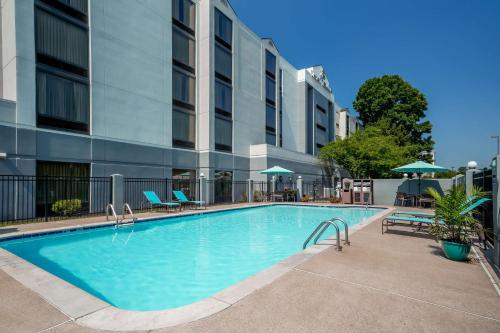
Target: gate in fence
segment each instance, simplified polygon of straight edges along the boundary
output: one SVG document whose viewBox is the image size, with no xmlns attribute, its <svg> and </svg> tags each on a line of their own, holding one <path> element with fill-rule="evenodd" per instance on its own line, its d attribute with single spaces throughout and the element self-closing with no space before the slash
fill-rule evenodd
<svg viewBox="0 0 500 333">
<path fill-rule="evenodd" d="M 493 180 L 493 176 L 492 169 L 486 169 L 484 170 L 475 172 L 473 175 L 473 185 L 478 188 L 487 193 L 488 198 L 492 199 Z M 491 200 L 481 206 L 477 218 L 482 223 L 483 227 L 489 230 L 493 230 L 493 201 Z M 488 232 L 487 237 L 491 238 Z"/>
</svg>

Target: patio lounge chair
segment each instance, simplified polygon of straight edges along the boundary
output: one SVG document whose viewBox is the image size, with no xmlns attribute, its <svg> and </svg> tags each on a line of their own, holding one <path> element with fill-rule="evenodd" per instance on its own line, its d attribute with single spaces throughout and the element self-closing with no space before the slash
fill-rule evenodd
<svg viewBox="0 0 500 333">
<path fill-rule="evenodd" d="M 442 221 L 437 221 L 427 218 L 420 217 L 414 216 L 410 216 L 394 215 L 397 214 L 418 215 L 423 216 L 422 213 L 416 212 L 399 211 L 395 211 L 392 215 L 385 217 L 382 221 L 382 235 L 384 232 L 384 225 L 387 232 L 389 224 L 393 224 L 397 221 L 406 222 L 410 222 L 410 225 L 413 225 L 413 223 L 418 223 L 417 231 L 423 224 L 442 223 Z M 484 203 L 492 199 L 488 198 L 481 198 L 474 203 L 463 210 L 460 214 L 463 215 L 468 213 Z M 473 199 L 468 201 L 469 202 L 473 201 Z M 410 214 L 414 212 L 416 214 Z M 431 214 L 430 212 L 425 214 Z"/>
<path fill-rule="evenodd" d="M 181 206 L 179 203 L 171 202 L 162 202 L 155 192 L 153 191 L 143 191 L 144 195 L 145 195 L 148 202 L 151 206 L 152 207 L 158 207 L 158 206 L 162 207 L 166 207 L 168 211 L 169 206 L 170 207 L 179 207 L 179 210 Z"/>
<path fill-rule="evenodd" d="M 173 191 L 173 193 L 174 195 L 181 205 L 184 204 L 189 204 L 194 205 L 199 207 L 204 206 L 206 210 L 206 206 L 205 201 L 189 200 L 186 196 L 182 191 Z"/>
<path fill-rule="evenodd" d="M 422 212 L 416 211 L 409 211 L 401 210 L 397 210 L 393 212 L 393 214 L 402 215 L 409 215 L 419 217 L 417 216 L 426 217 L 433 217 L 436 215 L 433 213 Z"/>
</svg>

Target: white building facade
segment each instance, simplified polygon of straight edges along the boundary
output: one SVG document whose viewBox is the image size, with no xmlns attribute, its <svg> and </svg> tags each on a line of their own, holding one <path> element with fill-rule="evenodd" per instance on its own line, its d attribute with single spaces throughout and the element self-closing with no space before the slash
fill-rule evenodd
<svg viewBox="0 0 500 333">
<path fill-rule="evenodd" d="M 323 174 L 316 157 L 321 147 L 338 136 L 345 137 L 356 128 L 338 116 L 334 96 L 322 65 L 298 70 L 283 58 L 273 40 L 259 37 L 240 21 L 226 0 L 153 0 L 149 1 L 87 0 L 5 0 L 1 2 L 0 46 L 0 153 L 6 153 L 0 161 L 0 174 L 104 176 L 119 173 L 127 177 L 167 178 L 199 176 L 202 172 L 209 180 L 224 177 L 236 180 L 265 180 L 257 171 L 276 165 L 291 169 L 306 179 L 317 179 Z"/>
</svg>

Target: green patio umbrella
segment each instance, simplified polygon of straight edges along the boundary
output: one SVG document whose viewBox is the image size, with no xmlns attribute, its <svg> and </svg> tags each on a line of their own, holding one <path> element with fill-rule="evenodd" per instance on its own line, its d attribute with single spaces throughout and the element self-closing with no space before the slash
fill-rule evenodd
<svg viewBox="0 0 500 333">
<path fill-rule="evenodd" d="M 260 174 L 277 175 L 286 175 L 293 174 L 294 172 L 290 170 L 283 168 L 279 166 L 273 166 L 273 167 L 259 172 Z"/>
<path fill-rule="evenodd" d="M 421 191 L 420 188 L 420 178 L 422 173 L 431 172 L 445 172 L 449 170 L 446 168 L 428 163 L 423 161 L 417 161 L 413 163 L 412 163 L 392 169 L 392 171 L 398 172 L 401 173 L 417 173 L 419 182 L 419 195 Z"/>
</svg>

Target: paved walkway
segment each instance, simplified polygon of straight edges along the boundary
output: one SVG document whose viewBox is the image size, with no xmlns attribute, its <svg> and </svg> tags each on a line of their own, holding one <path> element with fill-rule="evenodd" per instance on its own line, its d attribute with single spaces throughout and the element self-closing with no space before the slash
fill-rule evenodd
<svg viewBox="0 0 500 333">
<path fill-rule="evenodd" d="M 374 222 L 351 236 L 352 245 L 339 252 L 329 248 L 267 286 L 253 293 L 227 309 L 210 317 L 178 327 L 160 330 L 155 332 L 392 332 L 500 332 L 500 298 L 478 260 L 473 258 L 469 263 L 453 262 L 444 258 L 438 243 L 422 232 L 416 233 L 409 227 L 400 227 L 387 234 L 381 235 L 379 222 Z M 77 325 L 41 298 L 1 271 L 0 266 L 0 332 L 36 332 L 50 328 L 49 332 L 98 332 Z"/>
</svg>

